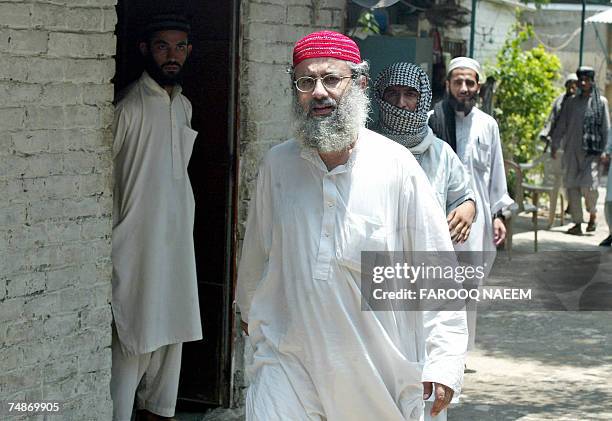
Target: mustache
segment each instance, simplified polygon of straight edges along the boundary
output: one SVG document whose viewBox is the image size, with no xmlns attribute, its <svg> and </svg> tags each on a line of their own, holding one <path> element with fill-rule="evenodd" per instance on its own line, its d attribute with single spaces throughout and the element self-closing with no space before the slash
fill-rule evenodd
<svg viewBox="0 0 612 421">
<path fill-rule="evenodd" d="M 175 61 L 169 61 L 164 63 L 159 67 L 165 67 L 169 65 L 173 65 L 178 67 L 180 68 L 182 67 L 181 64 Z"/>
<path fill-rule="evenodd" d="M 316 107 L 327 107 L 331 106 L 332 107 L 337 108 L 338 103 L 334 100 L 333 99 L 328 97 L 329 98 L 321 99 L 312 99 L 309 105 L 309 113 L 313 111 Z"/>
</svg>

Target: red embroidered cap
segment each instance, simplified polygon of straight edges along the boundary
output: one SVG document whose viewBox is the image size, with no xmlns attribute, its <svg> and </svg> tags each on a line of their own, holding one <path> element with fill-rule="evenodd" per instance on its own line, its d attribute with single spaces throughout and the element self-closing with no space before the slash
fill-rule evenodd
<svg viewBox="0 0 612 421">
<path fill-rule="evenodd" d="M 308 35 L 296 42 L 293 52 L 293 65 L 294 67 L 304 60 L 312 58 L 328 57 L 357 63 L 361 62 L 360 52 L 358 47 L 354 41 L 345 35 L 332 31 L 320 31 Z"/>
</svg>

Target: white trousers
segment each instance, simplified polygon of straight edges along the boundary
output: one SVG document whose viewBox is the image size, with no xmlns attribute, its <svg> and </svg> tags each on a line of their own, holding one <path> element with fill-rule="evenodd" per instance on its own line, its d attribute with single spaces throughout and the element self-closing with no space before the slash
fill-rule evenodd
<svg viewBox="0 0 612 421">
<path fill-rule="evenodd" d="M 110 386 L 113 405 L 113 421 L 130 421 L 135 399 L 137 409 L 143 409 L 164 417 L 174 417 L 181 363 L 182 343 L 166 345 L 152 352 L 134 356 L 126 356 L 122 351 L 115 331 L 113 328 L 111 382 Z"/>
</svg>

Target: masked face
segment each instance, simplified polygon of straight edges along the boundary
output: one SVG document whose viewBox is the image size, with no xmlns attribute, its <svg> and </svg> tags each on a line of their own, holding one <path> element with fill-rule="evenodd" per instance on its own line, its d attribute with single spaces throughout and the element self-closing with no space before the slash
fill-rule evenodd
<svg viewBox="0 0 612 421">
<path fill-rule="evenodd" d="M 147 72 L 162 86 L 172 86 L 180 83 L 182 76 L 182 70 L 188 56 L 191 52 L 192 47 L 189 43 L 187 33 L 179 30 L 165 30 L 156 32 L 151 38 L 149 42 L 140 44 L 141 53 L 145 56 L 145 64 Z"/>
<path fill-rule="evenodd" d="M 393 85 L 386 88 L 383 95 L 383 100 L 392 105 L 399 108 L 410 111 L 416 111 L 419 102 L 420 96 L 419 92 L 415 88 L 397 85 Z"/>
<path fill-rule="evenodd" d="M 446 83 L 448 93 L 451 104 L 456 111 L 462 111 L 468 114 L 476 103 L 477 96 L 479 92 L 479 87 L 477 74 L 474 70 L 467 68 L 458 68 L 453 70 L 449 78 Z"/>
</svg>

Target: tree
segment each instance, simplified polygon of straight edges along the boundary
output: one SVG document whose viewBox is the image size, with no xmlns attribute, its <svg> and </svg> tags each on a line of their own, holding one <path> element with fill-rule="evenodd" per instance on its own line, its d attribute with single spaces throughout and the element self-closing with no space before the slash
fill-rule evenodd
<svg viewBox="0 0 612 421">
<path fill-rule="evenodd" d="M 539 141 L 538 134 L 543 126 L 553 101 L 561 92 L 554 84 L 560 77 L 561 62 L 556 55 L 546 52 L 541 44 L 531 49 L 523 49 L 523 44 L 534 36 L 532 25 L 516 23 L 511 30 L 501 50 L 498 54 L 496 66 L 491 73 L 496 80 L 498 85 L 495 95 L 495 116 L 498 122 L 505 155 L 520 163 L 530 161 L 536 154 Z"/>
</svg>

